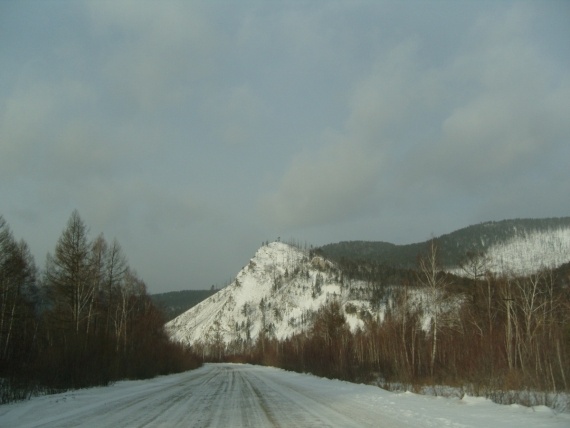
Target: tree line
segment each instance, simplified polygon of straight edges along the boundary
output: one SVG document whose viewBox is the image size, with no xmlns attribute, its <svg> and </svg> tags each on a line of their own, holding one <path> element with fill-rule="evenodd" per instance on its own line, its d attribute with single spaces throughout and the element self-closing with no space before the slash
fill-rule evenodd
<svg viewBox="0 0 570 428">
<path fill-rule="evenodd" d="M 441 262 L 446 266 L 454 266 L 458 264 L 467 252 L 482 252 L 498 244 L 505 244 L 514 238 L 567 229 L 570 225 L 570 217 L 563 217 L 559 218 L 527 219 L 514 219 L 498 221 L 491 221 L 469 226 L 438 237 L 438 250 Z M 343 258 L 362 261 L 373 261 L 382 260 L 392 266 L 398 266 L 404 268 L 415 268 L 417 255 L 429 244 L 429 240 L 424 242 L 401 245 L 375 241 L 347 241 L 321 246 L 318 250 L 327 257 L 338 261 Z"/>
<path fill-rule="evenodd" d="M 268 335 L 261 335 L 251 349 L 239 354 L 225 355 L 227 360 L 264 364 L 323 376 L 363 382 L 381 379 L 385 383 L 402 383 L 414 387 L 442 384 L 467 387 L 471 393 L 496 398 L 512 390 L 531 390 L 545 392 L 570 391 L 570 263 L 555 270 L 545 269 L 527 276 L 517 276 L 510 274 L 493 274 L 489 259 L 482 253 L 468 253 L 462 263 L 465 276 L 461 278 L 441 271 L 437 242 L 433 239 L 419 258 L 415 272 L 403 271 L 401 286 L 391 288 L 389 299 L 393 304 L 386 308 L 383 319 L 369 315 L 364 318 L 364 326 L 354 331 L 350 330 L 341 301 L 335 299 L 316 313 L 309 328 L 282 341 Z M 359 277 L 375 272 L 362 266 L 353 269 Z M 549 395 L 543 394 L 545 405 Z"/>
<path fill-rule="evenodd" d="M 49 392 L 106 384 L 121 379 L 141 379 L 185 370 L 199 366 L 200 361 L 187 349 L 170 341 L 164 330 L 164 318 L 148 295 L 145 283 L 129 265 L 119 243 L 115 240 L 109 243 L 102 234 L 91 240 L 88 235 L 88 229 L 78 212 L 74 210 L 55 246 L 54 252 L 47 255 L 45 268 L 40 272 L 26 242 L 16 240 L 5 220 L 0 216 L 0 403 L 26 398 L 35 393 Z"/>
</svg>

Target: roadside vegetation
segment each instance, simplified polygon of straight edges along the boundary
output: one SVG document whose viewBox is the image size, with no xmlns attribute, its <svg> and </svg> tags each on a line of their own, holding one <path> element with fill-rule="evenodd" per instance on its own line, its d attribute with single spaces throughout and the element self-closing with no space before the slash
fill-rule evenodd
<svg viewBox="0 0 570 428">
<path fill-rule="evenodd" d="M 102 234 L 91 240 L 88 235 L 88 228 L 75 210 L 55 246 L 53 254 L 48 254 L 45 269 L 38 270 L 27 244 L 14 238 L 7 223 L 0 216 L 0 403 L 29 398 L 33 394 L 55 392 L 98 385 L 105 385 L 120 379 L 139 379 L 191 369 L 200 365 L 200 361 L 187 349 L 170 341 L 164 330 L 165 320 L 148 295 L 145 283 L 127 263 L 127 259 L 117 241 L 107 242 Z"/>
</svg>

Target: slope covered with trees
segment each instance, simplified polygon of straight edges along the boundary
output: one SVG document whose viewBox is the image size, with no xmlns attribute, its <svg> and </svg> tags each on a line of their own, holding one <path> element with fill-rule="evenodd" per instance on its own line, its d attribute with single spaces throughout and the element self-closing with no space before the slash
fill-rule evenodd
<svg viewBox="0 0 570 428">
<path fill-rule="evenodd" d="M 458 266 L 467 252 L 478 253 L 485 252 L 491 248 L 505 244 L 516 238 L 524 237 L 537 233 L 570 228 L 570 217 L 563 217 L 559 218 L 531 219 L 514 219 L 486 222 L 466 227 L 438 237 L 438 242 L 441 265 L 445 267 Z M 398 245 L 384 242 L 366 241 L 345 241 L 337 243 L 324 245 L 318 249 L 324 256 L 336 260 L 344 259 L 370 261 L 398 267 L 413 268 L 417 266 L 417 256 L 425 248 L 429 241 L 403 245 Z"/>
<path fill-rule="evenodd" d="M 183 370 L 198 365 L 198 361 L 183 347 L 170 341 L 164 331 L 164 319 L 148 295 L 144 281 L 130 268 L 118 242 L 108 243 L 101 234 L 91 241 L 86 227 L 78 213 L 74 210 L 52 253 L 48 254 L 44 271 L 39 272 L 25 242 L 15 240 L 6 222 L 0 216 L 0 403 L 23 398 L 35 392 L 45 392 L 96 385 L 105 385 L 117 379 L 130 378 L 143 378 Z"/>
</svg>

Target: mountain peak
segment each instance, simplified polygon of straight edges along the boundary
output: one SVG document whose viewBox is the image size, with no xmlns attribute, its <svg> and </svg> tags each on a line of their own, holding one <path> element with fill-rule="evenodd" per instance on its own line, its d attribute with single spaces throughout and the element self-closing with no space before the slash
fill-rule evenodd
<svg viewBox="0 0 570 428">
<path fill-rule="evenodd" d="M 272 242 L 259 248 L 255 255 L 239 273 L 230 285 L 165 325 L 173 339 L 188 344 L 211 344 L 217 342 L 239 347 L 255 341 L 259 335 L 263 334 L 282 339 L 304 330 L 312 316 L 323 304 L 334 299 L 340 299 L 346 302 L 349 294 L 343 292 L 340 272 L 333 263 L 318 256 L 309 259 L 309 253 L 294 246 L 280 242 Z"/>
</svg>

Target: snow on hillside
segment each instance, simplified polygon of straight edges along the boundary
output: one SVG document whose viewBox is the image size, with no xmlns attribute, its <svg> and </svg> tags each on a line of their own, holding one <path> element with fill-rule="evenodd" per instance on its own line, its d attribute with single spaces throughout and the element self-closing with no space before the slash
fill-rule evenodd
<svg viewBox="0 0 570 428">
<path fill-rule="evenodd" d="M 174 340 L 187 344 L 222 345 L 239 352 L 252 343 L 262 334 L 282 340 L 309 328 L 318 309 L 332 300 L 339 301 L 352 331 L 364 325 L 363 315 L 382 320 L 386 309 L 399 310 L 394 304 L 393 297 L 400 287 L 386 287 L 385 292 L 387 297 L 374 308 L 371 307 L 372 289 L 367 283 L 346 278 L 335 264 L 320 257 L 311 257 L 309 252 L 281 242 L 274 242 L 261 247 L 247 265 L 239 273 L 230 285 L 166 324 L 167 331 Z M 512 239 L 502 244 L 489 247 L 486 253 L 490 260 L 489 266 L 495 273 L 528 274 L 545 267 L 556 267 L 570 260 L 570 227 L 538 231 L 518 230 Z M 424 291 L 411 288 L 407 308 L 420 314 L 424 328 L 429 330 L 431 307 Z M 461 301 L 455 299 L 443 311 L 451 314 Z M 462 275 L 462 271 L 456 268 L 449 271 Z"/>
<path fill-rule="evenodd" d="M 281 242 L 273 242 L 260 248 L 248 264 L 239 273 L 230 285 L 166 324 L 166 329 L 173 340 L 190 345 L 201 344 L 209 347 L 223 345 L 229 350 L 239 351 L 254 343 L 261 333 L 281 340 L 310 328 L 316 312 L 326 304 L 334 300 L 340 303 L 347 322 L 352 331 L 364 326 L 364 318 L 383 320 L 387 309 L 396 315 L 402 308 L 395 301 L 402 288 L 396 285 L 384 287 L 384 296 L 373 308 L 371 302 L 373 290 L 366 282 L 346 278 L 334 263 L 317 256 L 311 258 L 308 252 Z M 434 303 L 430 303 L 430 297 L 422 290 L 411 287 L 408 291 L 406 310 L 420 315 L 422 327 L 428 330 L 431 324 L 431 315 Z M 460 305 L 460 299 L 451 299 L 437 309 L 441 315 L 454 313 Z"/>
<path fill-rule="evenodd" d="M 260 248 L 248 264 L 239 273 L 230 285 L 165 325 L 167 330 L 174 340 L 190 344 L 200 342 L 204 344 L 220 343 L 240 345 L 250 343 L 256 339 L 261 332 L 282 339 L 301 331 L 309 325 L 311 318 L 318 309 L 327 302 L 337 298 L 343 306 L 351 302 L 351 295 L 357 289 L 363 289 L 365 285 L 351 280 L 349 285 L 343 283 L 342 274 L 332 263 L 319 257 L 309 258 L 308 252 L 281 242 L 273 242 Z M 362 321 L 354 314 L 347 314 L 347 320 L 353 329 L 362 325 Z M 361 307 L 368 303 L 363 301 L 354 301 L 353 306 Z"/>
<path fill-rule="evenodd" d="M 528 232 L 523 230 L 517 233 L 515 237 L 503 244 L 491 246 L 485 254 L 491 259 L 491 270 L 496 273 L 502 273 L 518 275 L 524 275 L 532 273 L 544 268 L 554 268 L 570 261 L 570 228 L 561 228 L 548 230 Z"/>
</svg>

